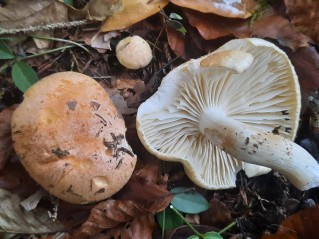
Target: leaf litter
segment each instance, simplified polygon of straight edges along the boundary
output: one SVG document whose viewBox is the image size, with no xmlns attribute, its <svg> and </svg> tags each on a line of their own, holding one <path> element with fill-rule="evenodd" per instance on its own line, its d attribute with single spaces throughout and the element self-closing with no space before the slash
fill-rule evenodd
<svg viewBox="0 0 319 239">
<path fill-rule="evenodd" d="M 269 1 L 269 6 L 260 14 L 247 19 L 236 19 L 179 7 L 166 1 L 140 1 L 134 6 L 128 1 L 122 0 L 123 10 L 119 4 L 117 9 L 106 14 L 110 17 L 104 22 L 99 22 L 75 28 L 54 31 L 54 36 L 58 35 L 91 46 L 89 54 L 76 48 L 27 60 L 38 73 L 40 78 L 54 72 L 69 70 L 79 71 L 96 78 L 110 94 L 123 115 L 128 129 L 127 137 L 134 151 L 139 157 L 139 165 L 127 185 L 110 199 L 91 205 L 72 205 L 61 201 L 57 203 L 48 193 L 40 194 L 41 190 L 20 165 L 12 149 L 10 134 L 10 120 L 14 105 L 21 102 L 21 94 L 15 89 L 8 72 L 0 73 L 0 86 L 4 93 L 1 98 L 0 127 L 1 164 L 0 177 L 0 187 L 6 207 L 5 211 L 0 213 L 0 218 L 5 218 L 6 222 L 2 225 L 7 232 L 19 233 L 21 237 L 46 232 L 67 231 L 62 234 L 51 234 L 46 238 L 161 238 L 161 231 L 158 226 L 157 213 L 162 211 L 170 204 L 173 197 L 170 190 L 179 186 L 186 187 L 194 187 L 179 164 L 160 162 L 146 151 L 138 139 L 135 127 L 135 113 L 140 103 L 155 92 L 162 77 L 185 60 L 198 57 L 217 48 L 231 38 L 258 37 L 270 40 L 286 51 L 296 70 L 301 85 L 303 110 L 300 130 L 296 141 L 308 149 L 318 160 L 318 107 L 315 100 L 318 94 L 318 47 L 317 24 L 317 1 L 302 2 L 297 0 L 287 0 L 276 3 Z M 184 215 L 188 218 L 198 218 L 192 221 L 203 231 L 216 231 L 237 218 L 238 227 L 231 230 L 224 238 L 260 238 L 264 231 L 277 232 L 273 237 L 265 234 L 265 238 L 295 238 L 296 232 L 307 238 L 318 233 L 312 223 L 317 221 L 318 213 L 315 207 L 319 200 L 318 188 L 303 193 L 295 189 L 280 175 L 274 172 L 250 179 L 240 172 L 237 178 L 238 188 L 220 191 L 208 191 L 196 188 L 210 202 L 210 208 L 203 213 Z M 57 1 L 42 1 L 30 0 L 13 8 L 20 14 L 3 14 L 8 8 L 0 8 L 0 27 L 19 28 L 34 24 L 64 22 L 72 20 L 70 8 Z M 127 70 L 120 66 L 115 58 L 114 47 L 118 39 L 135 34 L 139 34 L 152 44 L 154 59 L 148 67 L 137 71 Z M 35 54 L 41 50 L 29 38 L 21 43 L 10 45 L 15 54 L 29 55 L 31 51 L 25 51 L 27 45 Z M 187 32 L 181 32 L 165 18 L 172 13 L 178 14 L 182 18 L 177 20 Z M 60 15 L 55 14 L 55 6 L 62 6 L 63 10 Z M 174 231 L 166 230 L 166 238 L 173 238 Z M 23 201 L 28 210 L 15 206 Z M 45 47 L 60 47 L 62 43 L 53 43 Z M 12 221 L 18 214 L 20 218 L 19 225 Z M 145 9 L 146 5 L 151 7 L 145 13 L 136 9 Z M 115 19 L 125 19 L 122 25 Z M 186 228 L 175 229 L 184 233 Z M 287 216 L 289 223 L 282 222 Z M 17 3 L 13 0 L 7 6 Z M 43 20 L 43 14 L 48 18 Z M 304 211 L 299 210 L 312 207 Z M 47 6 L 48 12 L 43 9 Z M 86 5 L 84 0 L 82 7 Z M 309 4 L 302 8 L 303 4 Z"/>
</svg>

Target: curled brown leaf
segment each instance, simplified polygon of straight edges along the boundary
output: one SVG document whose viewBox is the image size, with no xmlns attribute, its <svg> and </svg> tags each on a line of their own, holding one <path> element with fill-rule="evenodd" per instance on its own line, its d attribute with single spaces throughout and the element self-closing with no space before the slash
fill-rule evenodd
<svg viewBox="0 0 319 239">
<path fill-rule="evenodd" d="M 301 32 L 310 37 L 314 42 L 319 43 L 319 23 L 318 25 L 319 19 L 319 1 L 315 0 L 306 1 L 302 0 L 287 0 L 283 1 L 285 2 L 287 13 L 291 19 L 292 24 Z"/>
<path fill-rule="evenodd" d="M 295 50 L 301 47 L 307 46 L 311 39 L 305 35 L 301 33 L 291 24 L 289 20 L 282 16 L 274 12 L 272 8 L 269 8 L 267 12 L 257 21 L 252 25 L 252 35 L 264 38 L 268 37 L 276 40 L 283 46 L 289 47 L 290 49 Z"/>
<path fill-rule="evenodd" d="M 135 171 L 132 176 L 128 182 L 121 191 L 116 194 L 114 197 L 123 200 L 131 200 L 141 205 L 151 212 L 156 212 L 164 210 L 169 204 L 172 199 L 172 195 L 166 188 L 166 182 L 164 178 L 159 174 L 159 169 L 157 165 L 150 164 L 145 166 L 142 168 Z"/>
<path fill-rule="evenodd" d="M 172 198 L 171 193 L 166 188 L 166 181 L 159 173 L 159 168 L 155 165 L 148 165 L 136 170 L 129 181 L 120 192 L 113 196 L 113 198 L 99 203 L 92 208 L 90 215 L 88 218 L 69 238 L 79 239 L 98 234 L 105 229 L 118 228 L 112 229 L 114 233 L 123 233 L 126 235 L 135 235 L 135 231 L 125 232 L 125 222 L 131 222 L 135 227 L 143 226 L 137 223 L 140 217 L 142 218 L 147 215 L 151 215 L 156 212 L 164 210 L 169 204 Z M 154 226 L 144 229 L 147 231 Z M 136 220 L 137 225 L 134 224 L 134 220 Z M 149 225 L 153 225 L 151 222 Z"/>
<path fill-rule="evenodd" d="M 149 213 L 143 215 L 139 217 L 134 218 L 131 222 L 127 222 L 124 226 L 121 225 L 117 227 L 113 228 L 109 230 L 104 234 L 99 235 L 95 238 L 97 239 L 126 239 L 143 238 L 147 239 L 148 238 L 152 238 L 152 233 L 155 226 L 155 222 L 153 213 Z"/>
<path fill-rule="evenodd" d="M 283 221 L 278 230 L 275 234 L 269 235 L 266 234 L 261 237 L 261 239 L 314 239 L 318 238 L 319 230 L 317 223 L 319 219 L 319 206 L 315 206 L 317 207 L 305 209 L 288 217 L 287 219 Z"/>
</svg>

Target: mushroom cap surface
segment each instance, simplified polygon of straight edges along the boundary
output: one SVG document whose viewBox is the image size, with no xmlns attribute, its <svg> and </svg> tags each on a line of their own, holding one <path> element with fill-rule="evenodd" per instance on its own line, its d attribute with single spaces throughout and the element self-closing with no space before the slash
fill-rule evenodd
<svg viewBox="0 0 319 239">
<path fill-rule="evenodd" d="M 13 114 L 12 121 L 12 135 L 16 152 L 21 157 L 21 162 L 32 178 L 53 195 L 68 202 L 79 204 L 95 202 L 109 197 L 121 189 L 129 179 L 135 167 L 136 157 L 133 153 L 125 138 L 126 128 L 124 122 L 107 93 L 95 80 L 83 74 L 72 72 L 60 72 L 46 77 L 32 86 L 25 92 L 23 101 Z"/>
<path fill-rule="evenodd" d="M 201 118 L 206 110 L 212 108 L 242 123 L 267 132 L 272 132 L 276 131 L 281 135 L 291 140 L 295 137 L 299 121 L 300 107 L 300 92 L 298 80 L 294 69 L 285 53 L 273 44 L 262 39 L 249 38 L 230 41 L 215 51 L 198 59 L 188 61 L 173 70 L 163 79 L 158 91 L 139 107 L 137 115 L 137 131 L 142 142 L 149 151 L 160 159 L 179 162 L 183 164 L 186 172 L 190 179 L 200 186 L 207 189 L 221 189 L 235 187 L 236 175 L 240 169 L 245 169 L 248 176 L 254 176 L 266 173 L 271 169 L 239 161 L 229 155 L 208 140 L 199 128 Z M 246 61 L 245 54 L 238 54 L 237 50 L 249 54 L 249 64 L 238 64 L 242 67 L 238 68 L 236 62 L 241 60 L 238 56 L 243 56 L 242 61 Z M 217 59 L 223 56 L 228 57 L 230 61 L 212 59 L 210 65 L 207 59 L 214 58 L 214 53 Z"/>
<path fill-rule="evenodd" d="M 130 36 L 123 39 L 117 44 L 116 49 L 116 54 L 117 58 L 122 65 L 129 69 L 138 69 L 142 68 L 146 66 L 151 62 L 152 58 L 152 51 L 149 45 L 144 39 L 139 36 Z"/>
</svg>

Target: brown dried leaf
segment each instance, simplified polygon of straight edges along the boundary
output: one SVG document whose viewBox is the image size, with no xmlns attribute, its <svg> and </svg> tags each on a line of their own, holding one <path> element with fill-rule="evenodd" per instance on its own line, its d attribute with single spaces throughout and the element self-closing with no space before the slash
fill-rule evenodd
<svg viewBox="0 0 319 239">
<path fill-rule="evenodd" d="M 319 216 L 319 206 L 303 210 L 296 213 L 284 220 L 275 234 L 271 235 L 264 234 L 260 239 L 317 239 L 319 232 L 318 224 Z"/>
<path fill-rule="evenodd" d="M 177 56 L 181 57 L 181 58 L 186 60 L 185 47 L 185 39 L 183 34 L 175 29 L 170 27 L 166 27 L 167 39 L 170 47 L 175 54 Z"/>
<path fill-rule="evenodd" d="M 295 51 L 287 50 L 286 52 L 295 68 L 299 81 L 301 89 L 302 103 L 302 111 L 304 111 L 311 106 L 309 104 L 308 98 L 314 91 L 319 89 L 319 55 L 317 51 L 314 47 L 309 46 L 307 47 L 302 47 Z"/>
<path fill-rule="evenodd" d="M 221 201 L 217 198 L 215 197 L 210 200 L 210 208 L 206 211 L 200 214 L 201 218 L 201 223 L 204 224 L 214 226 L 220 228 L 222 228 L 228 224 L 231 220 L 231 212 L 229 208 Z"/>
<path fill-rule="evenodd" d="M 122 223 L 128 222 L 145 215 L 161 211 L 168 206 L 172 198 L 171 193 L 166 188 L 166 182 L 159 174 L 158 168 L 153 165 L 148 165 L 135 171 L 132 177 L 126 185 L 118 193 L 113 196 L 113 199 L 109 199 L 98 204 L 92 209 L 89 218 L 82 224 L 80 228 L 73 233 L 70 237 L 76 239 L 83 238 L 90 235 L 96 235 L 104 229 L 108 229 L 113 228 L 119 225 L 119 229 L 123 227 Z M 118 232 L 125 233 L 122 230 L 117 229 L 113 232 Z M 137 223 L 139 219 L 137 219 L 135 227 L 142 226 Z M 149 227 L 145 228 L 147 232 L 150 227 Z M 132 231 L 133 235 L 138 232 Z"/>
<path fill-rule="evenodd" d="M 113 102 L 121 114 L 132 114 L 136 112 L 137 112 L 137 108 L 132 108 L 128 106 L 128 102 L 133 98 L 137 97 L 144 92 L 145 88 L 145 85 L 143 81 L 136 76 L 125 73 L 123 73 L 115 80 L 112 81 L 111 86 L 108 85 L 104 82 L 100 82 L 100 83 L 110 96 Z"/>
<path fill-rule="evenodd" d="M 319 1 L 315 0 L 308 1 L 300 0 L 285 0 L 286 9 L 289 16 L 293 25 L 301 32 L 310 37 L 314 42 L 319 43 L 319 23 L 318 25 L 319 19 Z"/>
<path fill-rule="evenodd" d="M 31 177 L 30 177 L 22 166 L 20 162 L 16 161 L 18 162 L 7 162 L 5 166 L 1 171 L 0 169 L 0 188 L 3 189 L 7 190 L 20 196 L 20 198 L 24 198 L 31 195 L 33 193 L 38 189 L 38 186 Z"/>
<path fill-rule="evenodd" d="M 107 231 L 106 233 L 96 237 L 96 239 L 128 239 L 143 238 L 148 239 L 152 238 L 152 233 L 155 226 L 155 222 L 153 213 L 149 213 L 138 217 L 135 217 L 132 221 L 127 223 L 123 226 L 124 225 L 120 225 Z"/>
<path fill-rule="evenodd" d="M 76 239 L 83 238 L 87 236 L 97 235 L 99 233 L 104 229 L 113 228 L 121 223 L 130 221 L 136 217 L 149 213 L 147 210 L 138 204 L 132 201 L 107 199 L 107 200 L 102 202 L 96 205 L 91 211 L 89 218 L 82 224 L 80 228 L 75 231 L 70 237 Z"/>
<path fill-rule="evenodd" d="M 42 1 L 34 0 L 26 0 L 22 2 L 18 0 L 10 0 L 6 6 L 0 8 L 0 28 L 9 29 L 28 27 L 38 25 L 43 25 L 51 23 L 62 23 L 68 21 L 68 10 L 66 5 L 55 0 L 40 0 Z"/>
<path fill-rule="evenodd" d="M 123 5 L 121 0 L 90 0 L 86 6 L 82 9 L 79 10 L 71 7 L 69 7 L 69 17 L 73 20 L 80 19 L 84 19 L 102 21 L 106 19 L 106 18 L 123 9 Z"/>
<path fill-rule="evenodd" d="M 173 3 L 179 6 L 188 8 L 196 10 L 201 12 L 208 13 L 213 13 L 222 16 L 232 18 L 248 18 L 254 11 L 256 7 L 256 2 L 252 0 L 240 0 L 236 1 L 218 0 L 169 0 Z"/>
<path fill-rule="evenodd" d="M 11 154 L 13 150 L 11 134 L 11 120 L 12 114 L 17 105 L 15 105 L 8 108 L 7 108 L 0 112 L 0 170 L 3 168 L 8 158 Z"/>
<path fill-rule="evenodd" d="M 123 10 L 116 13 L 109 17 L 102 26 L 100 30 L 103 32 L 116 30 L 120 30 L 128 27 L 150 16 L 155 14 L 165 7 L 168 3 L 168 0 L 151 0 L 153 1 L 145 0 L 134 0 L 136 1 L 128 0 L 122 0 L 123 6 Z"/>
<path fill-rule="evenodd" d="M 212 14 L 207 14 L 192 10 L 186 9 L 183 10 L 185 16 L 193 27 L 196 27 L 202 37 L 206 40 L 210 40 L 229 35 L 231 32 L 226 28 L 220 24 L 224 19 L 225 18 Z"/>
<path fill-rule="evenodd" d="M 171 201 L 173 196 L 167 189 L 166 180 L 159 173 L 159 168 L 157 165 L 153 165 L 149 164 L 140 169 L 136 170 L 128 182 L 115 196 L 115 198 L 123 200 L 131 200 L 141 205 L 151 212 L 158 212 L 164 210 L 168 206 Z"/>
<path fill-rule="evenodd" d="M 264 38 L 267 37 L 278 40 L 278 41 L 282 46 L 286 46 L 294 50 L 295 50 L 301 47 L 307 46 L 311 39 L 305 35 L 299 32 L 289 21 L 289 20 L 280 15 L 276 14 L 270 7 L 266 14 L 264 14 L 262 18 L 254 23 L 252 27 L 252 35 Z"/>
</svg>

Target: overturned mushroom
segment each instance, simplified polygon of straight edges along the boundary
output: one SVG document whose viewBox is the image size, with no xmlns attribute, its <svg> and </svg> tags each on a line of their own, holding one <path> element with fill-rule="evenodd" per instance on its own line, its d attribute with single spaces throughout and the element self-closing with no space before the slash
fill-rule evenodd
<svg viewBox="0 0 319 239">
<path fill-rule="evenodd" d="M 232 40 L 211 54 L 185 63 L 170 72 L 163 80 L 157 92 L 139 107 L 137 117 L 137 127 L 139 136 L 144 145 L 151 153 L 164 160 L 181 162 L 184 166 L 187 174 L 197 184 L 208 189 L 221 189 L 235 186 L 236 174 L 243 167 L 250 177 L 270 171 L 266 167 L 274 169 L 284 174 L 298 189 L 305 190 L 319 185 L 319 165 L 307 151 L 291 141 L 295 137 L 298 124 L 300 108 L 300 92 L 296 74 L 289 60 L 283 51 L 263 39 L 248 39 Z"/>
<path fill-rule="evenodd" d="M 12 133 L 15 149 L 20 158 L 23 165 L 32 177 L 43 187 L 57 197 L 72 203 L 88 203 L 102 200 L 111 196 L 125 185 L 132 173 L 136 162 L 136 157 L 133 153 L 125 138 L 126 129 L 123 119 L 102 87 L 93 79 L 80 73 L 70 72 L 63 72 L 51 75 L 43 79 L 28 89 L 21 104 L 13 113 L 12 124 Z"/>
</svg>

